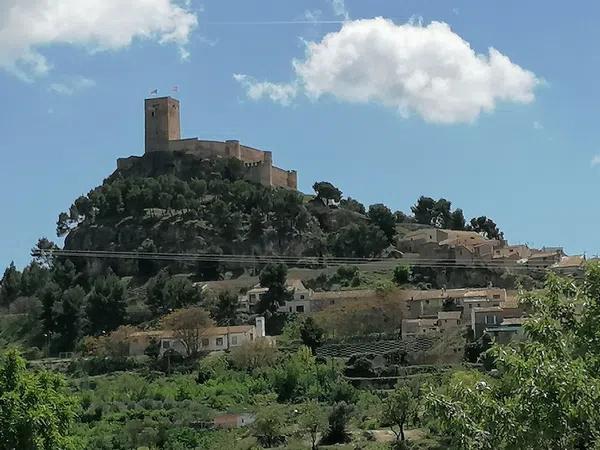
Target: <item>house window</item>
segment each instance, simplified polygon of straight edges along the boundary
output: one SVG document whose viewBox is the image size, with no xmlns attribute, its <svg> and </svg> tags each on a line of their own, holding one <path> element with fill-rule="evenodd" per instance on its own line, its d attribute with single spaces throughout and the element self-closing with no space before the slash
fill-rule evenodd
<svg viewBox="0 0 600 450">
<path fill-rule="evenodd" d="M 292 308 L 290 305 L 289 310 L 289 312 L 292 312 Z"/>
<path fill-rule="evenodd" d="M 493 297 L 495 299 L 499 299 L 500 297 L 500 295 L 498 294 L 494 294 Z"/>
<path fill-rule="evenodd" d="M 233 345 L 237 345 L 238 343 L 238 337 L 236 336 L 232 336 L 231 339 L 231 344 Z"/>
<path fill-rule="evenodd" d="M 249 298 L 251 299 L 249 300 L 254 300 L 256 299 L 256 295 L 254 294 L 250 294 Z"/>
<path fill-rule="evenodd" d="M 299 305 L 297 306 L 296 307 L 296 312 L 301 313 L 305 312 L 304 311 L 304 305 Z"/>
<path fill-rule="evenodd" d="M 162 344 L 162 348 L 165 349 L 169 349 L 171 347 L 170 343 L 171 345 L 170 341 L 163 341 Z"/>
<path fill-rule="evenodd" d="M 335 300 L 330 300 L 330 305 L 334 305 L 335 304 Z"/>
<path fill-rule="evenodd" d="M 223 338 L 216 338 L 216 345 L 218 346 L 222 346 L 223 344 Z"/>
<path fill-rule="evenodd" d="M 203 338 L 201 342 L 202 347 L 208 347 L 209 345 L 209 339 L 205 338 Z"/>
<path fill-rule="evenodd" d="M 305 299 L 305 296 L 304 295 L 300 295 L 300 299 L 303 300 Z"/>
</svg>

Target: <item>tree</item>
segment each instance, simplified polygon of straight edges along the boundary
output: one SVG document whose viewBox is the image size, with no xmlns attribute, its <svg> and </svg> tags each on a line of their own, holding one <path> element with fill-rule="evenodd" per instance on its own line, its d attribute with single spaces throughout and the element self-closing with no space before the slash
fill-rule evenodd
<svg viewBox="0 0 600 450">
<path fill-rule="evenodd" d="M 339 202 L 342 196 L 342 192 L 332 184 L 329 182 L 324 181 L 320 182 L 315 182 L 313 185 L 313 190 L 317 193 L 317 197 L 320 199 L 330 200 L 329 199 Z"/>
<path fill-rule="evenodd" d="M 149 281 L 146 290 L 146 302 L 150 309 L 155 314 L 163 314 L 171 310 L 201 303 L 202 299 L 202 293 L 186 277 L 170 277 L 166 270 L 161 270 L 156 276 Z"/>
<path fill-rule="evenodd" d="M 491 377 L 476 371 L 456 372 L 440 390 L 431 389 L 425 394 L 427 412 L 438 420 L 442 431 L 451 436 L 456 447 L 472 449 L 572 449 L 599 448 L 600 411 L 597 406 L 600 401 L 600 334 L 597 329 L 600 318 L 600 265 L 591 264 L 586 267 L 584 279 L 580 282 L 549 275 L 544 291 L 526 294 L 522 300 L 531 314 L 523 326 L 527 335 L 527 342 L 521 345 L 503 346 L 495 343 L 487 353 L 497 370 L 497 376 Z"/>
<path fill-rule="evenodd" d="M 344 257 L 358 257 L 362 258 L 379 256 L 384 249 L 389 245 L 388 237 L 384 233 L 377 225 L 360 223 L 360 224 L 353 223 L 340 229 L 338 232 L 329 236 L 328 244 L 331 251 L 335 256 Z"/>
<path fill-rule="evenodd" d="M 501 240 L 504 238 L 503 234 L 499 229 L 495 222 L 485 216 L 481 216 L 479 217 L 471 219 L 469 229 L 476 232 L 483 234 L 486 238 L 491 239 L 497 239 Z"/>
<path fill-rule="evenodd" d="M 328 417 L 328 428 L 325 436 L 323 440 L 325 443 L 330 444 L 344 443 L 349 441 L 350 437 L 346 429 L 351 415 L 353 411 L 353 407 L 345 402 L 339 402 L 334 405 Z"/>
<path fill-rule="evenodd" d="M 237 324 L 238 316 L 238 310 L 240 306 L 238 296 L 228 291 L 218 293 L 216 302 L 211 306 L 211 317 L 219 326 L 226 325 L 233 325 Z"/>
<path fill-rule="evenodd" d="M 432 211 L 433 215 L 431 225 L 437 228 L 450 228 L 451 216 L 451 202 L 441 197 L 435 204 Z"/>
<path fill-rule="evenodd" d="M 125 296 L 125 287 L 119 278 L 110 272 L 106 277 L 98 278 L 94 283 L 92 289 L 87 296 L 85 309 L 86 313 L 88 332 L 93 335 L 97 335 L 103 332 L 107 333 L 114 330 L 124 323 L 125 319 L 127 302 Z"/>
<path fill-rule="evenodd" d="M 75 441 L 70 434 L 74 423 L 77 404 L 75 398 L 69 395 L 63 378 L 56 374 L 43 371 L 26 370 L 26 363 L 15 350 L 0 356 L 0 450 L 26 449 L 31 450 L 37 449 L 41 450 L 60 449 L 68 450 L 76 448 Z"/>
<path fill-rule="evenodd" d="M 232 349 L 230 356 L 233 366 L 239 369 L 251 372 L 258 369 L 271 367 L 277 360 L 279 356 L 277 348 L 269 341 L 265 339 L 245 342 L 241 345 Z"/>
<path fill-rule="evenodd" d="M 379 227 L 385 234 L 387 238 L 388 242 L 391 242 L 395 234 L 396 221 L 394 216 L 390 209 L 386 206 L 382 204 L 375 204 L 370 206 L 368 212 L 368 216 L 373 224 Z"/>
<path fill-rule="evenodd" d="M 52 265 L 52 260 L 51 251 L 58 250 L 58 246 L 53 242 L 44 237 L 43 237 L 38 240 L 35 247 L 31 251 L 34 261 L 44 268 L 50 268 Z"/>
<path fill-rule="evenodd" d="M 193 356 L 197 355 L 201 348 L 201 339 L 202 333 L 213 325 L 209 315 L 206 311 L 198 307 L 190 307 L 176 310 L 164 317 L 161 322 L 162 325 L 165 329 L 172 330 L 176 338 L 180 339 L 186 348 L 189 356 Z"/>
<path fill-rule="evenodd" d="M 346 199 L 341 200 L 340 205 L 342 208 L 347 209 L 354 212 L 365 215 L 366 214 L 366 210 L 363 204 L 356 200 L 350 197 Z"/>
<path fill-rule="evenodd" d="M 50 275 L 48 270 L 42 266 L 35 260 L 25 267 L 21 275 L 20 286 L 20 294 L 26 296 L 32 296 L 45 286 L 48 281 Z"/>
<path fill-rule="evenodd" d="M 415 218 L 416 222 L 420 224 L 431 225 L 434 214 L 434 209 L 436 202 L 433 198 L 430 197 L 420 196 L 415 205 L 410 208 Z"/>
<path fill-rule="evenodd" d="M 300 336 L 303 343 L 305 345 L 314 353 L 317 348 L 321 346 L 323 342 L 324 330 L 317 325 L 312 317 L 308 316 L 303 322 L 300 328 Z"/>
<path fill-rule="evenodd" d="M 269 448 L 279 446 L 285 442 L 285 437 L 281 431 L 284 425 L 284 415 L 280 406 L 267 406 L 260 409 L 252 428 L 253 434 L 257 439 L 259 443 L 262 447 Z"/>
<path fill-rule="evenodd" d="M 390 393 L 383 404 L 382 421 L 388 424 L 391 430 L 396 436 L 396 445 L 405 440 L 405 436 L 404 429 L 409 419 L 413 418 L 416 412 L 418 402 L 411 388 L 400 381 L 396 386 L 393 392 Z"/>
<path fill-rule="evenodd" d="M 75 286 L 64 291 L 60 296 L 60 301 L 54 304 L 54 315 L 55 331 L 59 334 L 56 337 L 56 343 L 61 350 L 72 350 L 76 342 L 82 335 L 82 322 L 83 316 L 82 312 L 84 303 L 85 292 L 81 286 Z"/>
<path fill-rule="evenodd" d="M 325 430 L 327 426 L 327 414 L 325 408 L 316 401 L 311 401 L 303 405 L 299 420 L 299 424 L 302 431 L 310 437 L 312 450 L 316 450 L 318 447 L 317 445 L 319 434 Z"/>
<path fill-rule="evenodd" d="M 8 306 L 11 303 L 19 296 L 20 290 L 21 273 L 16 268 L 14 262 L 11 262 L 8 268 L 6 268 L 3 276 L 0 282 L 0 305 Z"/>
<path fill-rule="evenodd" d="M 258 305 L 258 312 L 262 313 L 266 312 L 273 313 L 277 312 L 279 306 L 284 305 L 286 301 L 292 298 L 292 293 L 288 290 L 286 285 L 287 275 L 287 266 L 282 263 L 269 263 L 264 267 L 259 276 L 260 285 L 269 289 L 262 297 Z"/>
<path fill-rule="evenodd" d="M 393 273 L 393 279 L 396 284 L 400 286 L 409 283 L 411 278 L 411 267 L 405 264 L 395 266 Z"/>
<path fill-rule="evenodd" d="M 461 231 L 466 229 L 466 223 L 464 215 L 462 209 L 458 208 L 452 212 L 450 216 L 449 228 L 453 230 L 457 230 Z"/>
</svg>

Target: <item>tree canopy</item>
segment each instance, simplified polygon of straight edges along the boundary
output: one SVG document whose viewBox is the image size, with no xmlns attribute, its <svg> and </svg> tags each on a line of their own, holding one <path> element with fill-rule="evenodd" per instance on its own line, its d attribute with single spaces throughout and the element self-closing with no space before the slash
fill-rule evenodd
<svg viewBox="0 0 600 450">
<path fill-rule="evenodd" d="M 78 448 L 71 434 L 78 406 L 76 400 L 68 394 L 63 378 L 51 372 L 27 370 L 25 362 L 17 352 L 11 351 L 0 356 L 0 450 L 22 449 L 27 450 L 47 450 L 62 449 L 66 450 Z"/>
</svg>

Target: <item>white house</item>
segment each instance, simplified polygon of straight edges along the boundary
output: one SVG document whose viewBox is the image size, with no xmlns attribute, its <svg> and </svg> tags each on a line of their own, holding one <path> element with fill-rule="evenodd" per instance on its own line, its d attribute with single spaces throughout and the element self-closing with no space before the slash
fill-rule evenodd
<svg viewBox="0 0 600 450">
<path fill-rule="evenodd" d="M 297 313 L 309 313 L 313 291 L 305 287 L 301 280 L 295 279 L 290 279 L 286 281 L 286 287 L 288 292 L 292 293 L 292 299 L 286 302 L 278 308 L 278 312 Z M 256 285 L 244 295 L 239 296 L 240 305 L 242 310 L 249 312 L 257 305 L 269 289 Z"/>
<path fill-rule="evenodd" d="M 203 351 L 213 351 L 228 350 L 239 346 L 247 342 L 251 342 L 265 337 L 265 321 L 264 317 L 256 317 L 256 325 L 246 325 L 219 327 L 214 327 L 207 329 L 201 334 L 200 341 L 200 349 Z M 140 331 L 129 336 L 129 352 L 130 356 L 136 356 L 143 355 L 145 350 L 153 339 L 158 342 L 160 347 L 159 356 L 162 356 L 166 351 L 171 350 L 183 355 L 188 355 L 188 349 L 182 340 L 176 337 L 171 330 L 155 330 L 151 331 Z"/>
</svg>

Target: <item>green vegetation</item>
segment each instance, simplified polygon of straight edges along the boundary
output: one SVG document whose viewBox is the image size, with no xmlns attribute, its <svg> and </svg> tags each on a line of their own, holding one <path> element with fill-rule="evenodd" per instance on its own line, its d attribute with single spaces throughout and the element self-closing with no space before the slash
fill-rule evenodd
<svg viewBox="0 0 600 450">
<path fill-rule="evenodd" d="M 76 400 L 66 392 L 64 380 L 58 375 L 47 372 L 32 373 L 26 369 L 25 362 L 14 350 L 0 356 L 0 450 L 23 449 L 38 449 L 42 450 L 61 449 L 76 449 L 76 441 L 73 437 L 72 430 L 76 414 Z"/>
</svg>

